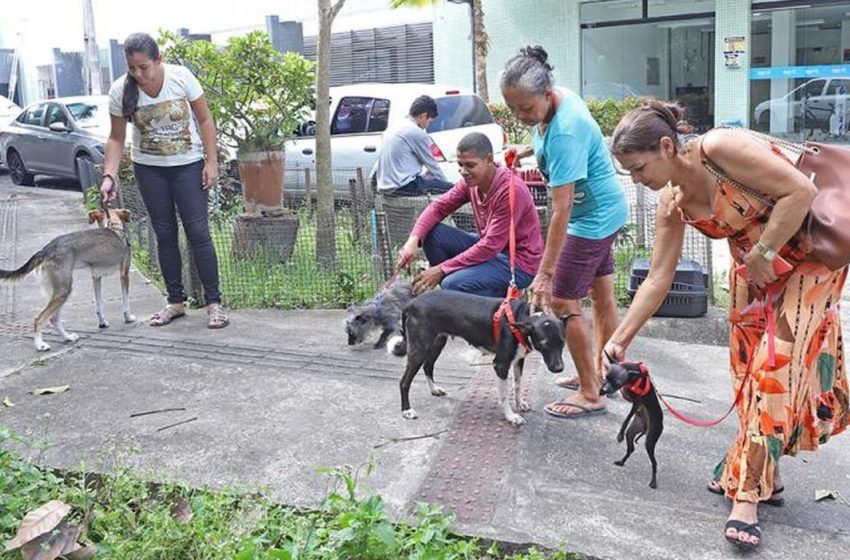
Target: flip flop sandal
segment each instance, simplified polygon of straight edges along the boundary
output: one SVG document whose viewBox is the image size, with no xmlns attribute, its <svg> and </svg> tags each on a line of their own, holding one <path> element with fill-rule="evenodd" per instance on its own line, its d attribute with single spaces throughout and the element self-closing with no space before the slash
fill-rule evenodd
<svg viewBox="0 0 850 560">
<path fill-rule="evenodd" d="M 159 327 L 167 325 L 176 319 L 185 316 L 185 310 L 181 311 L 174 305 L 170 304 L 150 317 L 149 321 L 149 325 L 155 327 Z"/>
<path fill-rule="evenodd" d="M 208 310 L 209 320 L 208 318 L 208 329 L 220 329 L 229 325 L 229 320 L 221 305 L 211 304 Z"/>
<path fill-rule="evenodd" d="M 740 549 L 746 551 L 750 551 L 754 550 L 760 546 L 762 541 L 762 534 L 758 524 L 751 524 L 738 520 L 728 520 L 725 526 L 724 533 L 726 540 Z M 738 539 L 736 534 L 735 538 L 728 535 L 728 530 L 731 528 L 735 529 L 738 534 L 744 533 L 752 537 L 758 537 L 758 543 L 745 542 Z"/>
<path fill-rule="evenodd" d="M 563 377 L 556 379 L 555 384 L 560 387 L 566 389 L 575 391 L 578 390 L 579 386 L 578 382 L 575 377 L 566 378 Z"/>
<path fill-rule="evenodd" d="M 560 418 L 577 418 L 589 416 L 599 415 L 607 413 L 607 409 L 605 407 L 597 408 L 591 408 L 582 404 L 565 401 L 561 401 L 549 404 L 544 407 L 545 412 L 553 416 Z M 553 407 L 559 407 L 561 406 L 566 406 L 573 407 L 580 410 L 582 412 L 574 413 L 563 413 L 553 409 Z"/>
<path fill-rule="evenodd" d="M 776 495 L 784 493 L 784 487 L 778 489 L 775 489 L 770 498 L 758 503 L 774 507 L 782 507 L 785 503 L 784 497 Z M 717 484 L 713 486 L 711 482 L 705 487 L 711 493 L 718 495 L 725 496 L 725 491 L 715 481 L 711 481 Z"/>
</svg>

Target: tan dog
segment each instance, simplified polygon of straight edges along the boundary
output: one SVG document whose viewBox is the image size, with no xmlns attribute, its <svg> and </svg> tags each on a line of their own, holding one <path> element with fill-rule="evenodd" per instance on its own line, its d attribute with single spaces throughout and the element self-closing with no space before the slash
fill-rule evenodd
<svg viewBox="0 0 850 560">
<path fill-rule="evenodd" d="M 61 310 L 72 291 L 73 273 L 75 269 L 88 267 L 92 275 L 96 312 L 100 329 L 110 326 L 105 316 L 100 279 L 118 269 L 120 273 L 124 320 L 127 324 L 137 320 L 129 311 L 129 270 L 131 258 L 129 245 L 123 230 L 123 223 L 130 221 L 130 211 L 123 209 L 112 209 L 107 217 L 100 211 L 89 212 L 89 223 L 97 222 L 100 227 L 66 234 L 55 238 L 16 271 L 0 270 L 0 280 L 17 281 L 36 270 L 40 273 L 43 287 L 49 298 L 47 305 L 34 319 L 34 336 L 35 346 L 38 351 L 50 350 L 50 346 L 42 340 L 42 330 L 49 321 L 66 341 L 73 342 L 79 339 L 78 335 L 65 331 L 61 318 Z"/>
</svg>

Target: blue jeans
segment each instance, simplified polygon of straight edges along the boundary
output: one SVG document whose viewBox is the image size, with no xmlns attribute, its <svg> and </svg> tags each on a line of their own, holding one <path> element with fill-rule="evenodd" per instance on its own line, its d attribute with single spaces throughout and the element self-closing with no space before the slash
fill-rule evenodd
<svg viewBox="0 0 850 560">
<path fill-rule="evenodd" d="M 202 186 L 203 159 L 194 163 L 178 166 L 165 167 L 134 164 L 134 171 L 141 194 L 157 239 L 158 259 L 165 283 L 168 303 L 182 303 L 187 299 L 182 281 L 182 262 L 178 241 L 178 212 L 195 261 L 204 292 L 206 303 L 221 303 L 216 252 L 210 236 L 208 221 L 208 193 Z"/>
<path fill-rule="evenodd" d="M 511 278 L 509 256 L 505 253 L 500 253 L 491 260 L 452 272 L 441 281 L 441 288 L 492 297 L 505 297 Z M 454 227 L 440 223 L 435 226 L 423 241 L 423 248 L 430 264 L 434 266 L 452 258 L 468 249 L 478 241 L 478 236 L 464 232 Z M 531 284 L 533 276 L 523 271 L 517 267 L 515 273 L 517 286 L 523 290 Z"/>
<path fill-rule="evenodd" d="M 427 194 L 441 194 L 446 192 L 451 189 L 454 185 L 450 182 L 438 179 L 424 177 L 418 174 L 415 179 L 409 183 L 388 194 L 388 196 L 419 196 Z"/>
</svg>

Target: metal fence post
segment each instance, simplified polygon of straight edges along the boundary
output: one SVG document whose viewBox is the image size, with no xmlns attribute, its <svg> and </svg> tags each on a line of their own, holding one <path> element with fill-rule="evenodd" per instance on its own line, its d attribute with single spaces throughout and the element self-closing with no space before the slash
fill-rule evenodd
<svg viewBox="0 0 850 560">
<path fill-rule="evenodd" d="M 304 168 L 305 176 L 305 199 L 304 203 L 307 209 L 308 215 L 312 215 L 312 204 L 311 181 L 311 172 L 310 168 Z"/>
</svg>

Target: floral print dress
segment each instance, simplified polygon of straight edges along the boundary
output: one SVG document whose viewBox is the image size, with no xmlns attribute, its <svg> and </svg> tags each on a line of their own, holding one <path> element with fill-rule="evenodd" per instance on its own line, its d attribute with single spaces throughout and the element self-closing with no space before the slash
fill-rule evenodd
<svg viewBox="0 0 850 560">
<path fill-rule="evenodd" d="M 727 498 L 750 502 L 767 500 L 774 491 L 774 470 L 780 456 L 815 450 L 832 436 L 845 430 L 850 420 L 848 409 L 848 382 L 845 370 L 841 326 L 838 308 L 848 268 L 832 272 L 823 264 L 807 261 L 795 237 L 780 249 L 780 255 L 795 267 L 792 271 L 782 276 L 770 290 L 757 290 L 735 271 L 762 233 L 771 209 L 762 199 L 747 193 L 722 180 L 718 180 L 713 215 L 706 219 L 691 220 L 680 210 L 683 220 L 711 238 L 728 240 L 733 262 L 730 273 L 730 366 L 734 394 L 742 393 L 737 405 L 741 425 L 735 441 L 715 471 L 715 478 L 725 490 Z M 768 317 L 773 319 L 774 329 L 767 328 Z"/>
</svg>

